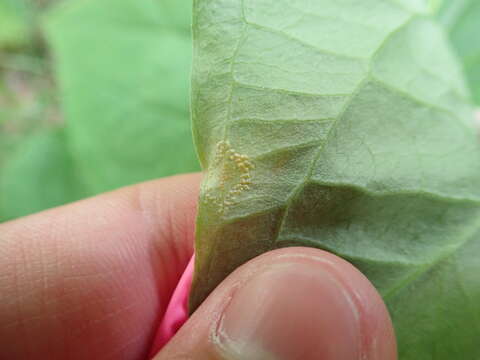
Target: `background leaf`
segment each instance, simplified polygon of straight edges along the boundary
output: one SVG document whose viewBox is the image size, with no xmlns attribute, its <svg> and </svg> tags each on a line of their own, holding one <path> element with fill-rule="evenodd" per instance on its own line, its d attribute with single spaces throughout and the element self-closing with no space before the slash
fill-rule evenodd
<svg viewBox="0 0 480 360">
<path fill-rule="evenodd" d="M 59 108 L 56 93 L 56 87 L 51 74 L 50 64 L 38 24 L 40 16 L 49 5 L 58 1 L 14 0 L 0 0 L 0 18 L 14 18 L 18 27 L 7 26 L 0 20 L 0 29 L 4 30 L 8 37 L 0 37 L 0 222 L 25 215 L 76 199 L 66 184 L 71 166 L 66 166 L 67 159 L 60 156 L 60 148 L 64 148 L 64 139 L 59 139 L 63 121 Z"/>
<path fill-rule="evenodd" d="M 22 143 L 8 160 L 2 170 L 2 175 L 0 179 L 0 222 L 37 212 L 47 208 L 58 206 L 82 198 L 85 194 L 83 187 L 75 173 L 69 152 L 65 142 L 65 136 L 62 130 L 53 130 L 37 133 L 26 139 Z"/>
<path fill-rule="evenodd" d="M 453 1 L 444 1 L 438 15 L 440 20 L 446 27 L 454 47 L 457 51 L 462 60 L 473 94 L 475 102 L 480 106 L 480 42 L 478 39 L 480 32 L 480 2 L 476 0 L 457 0 Z"/>
<path fill-rule="evenodd" d="M 46 22 L 47 33 L 57 61 L 58 78 L 60 82 L 71 150 L 89 189 L 95 193 L 153 178 L 196 170 L 198 166 L 192 143 L 189 116 L 189 83 L 191 60 L 190 16 L 192 2 L 172 0 L 153 1 L 147 0 L 86 0 L 70 2 L 50 13 Z"/>
<path fill-rule="evenodd" d="M 480 244 L 480 146 L 474 126 L 472 109 L 461 69 L 439 24 L 428 16 L 432 11 L 425 1 L 344 0 L 340 1 L 276 0 L 196 0 L 194 11 L 194 67 L 192 88 L 194 133 L 202 164 L 208 173 L 202 186 L 196 237 L 196 266 L 191 298 L 191 310 L 195 309 L 224 277 L 241 264 L 263 252 L 280 247 L 300 245 L 322 248 L 346 258 L 368 276 L 386 300 L 396 326 L 401 360 L 479 359 L 480 282 L 477 256 Z"/>
<path fill-rule="evenodd" d="M 441 7 L 443 3 L 443 0 L 428 0 L 429 5 L 432 13 L 433 14 L 437 13 Z"/>
<path fill-rule="evenodd" d="M 0 0 L 0 50 L 8 48 L 18 48 L 24 46 L 28 43 L 30 35 L 30 27 L 29 23 L 31 22 L 32 14 L 31 9 L 28 2 L 24 0 Z"/>
<path fill-rule="evenodd" d="M 11 27 L 4 33 L 23 41 L 0 43 L 0 181 L 3 191 L 0 195 L 0 221 L 17 217 L 121 186 L 153 178 L 199 169 L 192 143 L 189 116 L 189 85 L 191 54 L 191 1 L 149 0 L 90 1 L 76 0 L 0 0 L 0 18 L 12 17 L 18 25 L 16 30 Z M 57 61 L 51 62 L 38 20 L 46 10 L 45 27 Z M 59 187 L 57 192 L 52 189 L 40 191 L 33 179 L 41 179 Z M 52 66 L 58 76 L 59 89 L 52 74 Z M 5 28 L 7 22 L 0 22 L 0 33 Z M 60 112 L 58 96 L 61 100 L 64 114 Z M 55 172 L 56 168 L 63 169 L 61 177 Z M 39 154 L 29 162 L 28 155 Z M 60 148 L 66 153 L 60 157 Z M 52 170 L 51 179 L 46 176 Z"/>
</svg>

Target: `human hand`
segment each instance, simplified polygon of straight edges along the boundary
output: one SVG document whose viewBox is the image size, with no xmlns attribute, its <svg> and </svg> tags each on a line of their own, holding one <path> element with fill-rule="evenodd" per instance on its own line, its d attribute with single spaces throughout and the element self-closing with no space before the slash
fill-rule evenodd
<svg viewBox="0 0 480 360">
<path fill-rule="evenodd" d="M 200 175 L 194 174 L 159 180 L 131 187 L 0 225 L 0 359 L 147 359 L 153 337 L 173 291 L 193 252 L 193 232 Z M 365 277 L 346 261 L 320 250 L 303 248 L 288 248 L 267 253 L 240 267 L 219 286 L 156 357 L 156 359 L 217 359 L 254 360 L 258 359 L 387 360 L 396 360 L 395 338 L 389 316 L 379 295 Z"/>
</svg>

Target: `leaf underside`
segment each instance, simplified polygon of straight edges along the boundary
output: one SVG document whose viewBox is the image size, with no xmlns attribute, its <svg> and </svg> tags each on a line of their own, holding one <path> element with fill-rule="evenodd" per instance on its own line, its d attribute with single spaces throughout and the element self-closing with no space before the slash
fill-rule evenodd
<svg viewBox="0 0 480 360">
<path fill-rule="evenodd" d="M 480 2 L 477 0 L 459 0 L 455 1 L 444 1 L 439 11 L 439 15 L 440 22 L 444 24 L 447 30 L 454 48 L 462 61 L 473 96 L 476 104 L 480 106 L 480 41 L 478 41 L 478 35 L 480 32 Z"/>
<path fill-rule="evenodd" d="M 194 5 L 194 57 L 192 91 L 194 135 L 201 162 L 206 174 L 202 187 L 197 223 L 195 273 L 190 304 L 192 312 L 220 282 L 239 265 L 266 251 L 287 246 L 311 246 L 328 250 L 352 262 L 374 283 L 388 304 L 397 332 L 401 359 L 477 359 L 480 355 L 480 276 L 480 264 L 474 257 L 480 250 L 480 151 L 474 128 L 469 96 L 460 67 L 451 52 L 442 29 L 430 16 L 427 2 L 416 0 L 315 1 L 261 0 L 195 0 Z"/>
</svg>

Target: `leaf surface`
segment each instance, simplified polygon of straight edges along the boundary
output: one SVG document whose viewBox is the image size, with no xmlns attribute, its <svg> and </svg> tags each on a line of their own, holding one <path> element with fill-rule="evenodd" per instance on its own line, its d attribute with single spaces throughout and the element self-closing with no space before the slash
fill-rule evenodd
<svg viewBox="0 0 480 360">
<path fill-rule="evenodd" d="M 28 2 L 24 0 L 0 0 L 0 50 L 11 49 L 15 49 L 26 45 L 30 36 L 30 32 L 29 21 L 31 21 L 31 10 Z"/>
<path fill-rule="evenodd" d="M 417 0 L 316 1 L 260 0 L 195 0 L 194 5 L 194 58 L 192 92 L 195 141 L 206 176 L 202 186 L 196 237 L 196 268 L 190 303 L 192 312 L 225 276 L 249 259 L 271 249 L 295 245 L 323 248 L 346 258 L 367 275 L 387 301 L 396 326 L 402 360 L 469 358 L 479 358 L 480 280 L 476 275 L 480 269 L 474 255 L 480 246 L 480 148 L 473 123 L 473 114 L 461 69 L 450 49 L 440 26 L 430 18 L 428 2 Z"/>
<path fill-rule="evenodd" d="M 476 0 L 458 0 L 454 1 L 444 1 L 442 6 L 439 11 L 439 19 L 446 27 L 454 48 L 456 49 L 464 65 L 470 87 L 471 87 L 476 104 L 480 106 L 480 42 L 478 39 L 480 32 L 480 2 Z"/>
<path fill-rule="evenodd" d="M 23 216 L 80 199 L 85 195 L 84 187 L 77 173 L 68 150 L 63 129 L 45 130 L 34 134 L 22 140 L 3 166 L 0 173 L 0 222 Z"/>
</svg>

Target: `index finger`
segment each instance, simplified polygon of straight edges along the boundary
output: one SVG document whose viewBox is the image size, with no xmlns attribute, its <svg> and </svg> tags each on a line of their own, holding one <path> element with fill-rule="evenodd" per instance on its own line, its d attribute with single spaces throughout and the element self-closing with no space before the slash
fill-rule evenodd
<svg viewBox="0 0 480 360">
<path fill-rule="evenodd" d="M 126 359 L 138 359 L 145 355 L 159 319 L 162 315 L 175 286 L 193 252 L 193 237 L 200 173 L 164 179 L 126 188 L 93 198 L 0 225 L 0 358 L 19 359 L 41 357 L 51 359 L 119 358 Z"/>
</svg>

